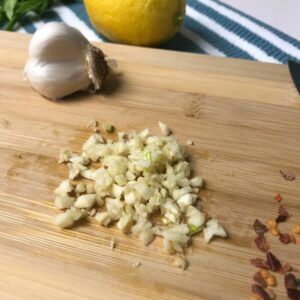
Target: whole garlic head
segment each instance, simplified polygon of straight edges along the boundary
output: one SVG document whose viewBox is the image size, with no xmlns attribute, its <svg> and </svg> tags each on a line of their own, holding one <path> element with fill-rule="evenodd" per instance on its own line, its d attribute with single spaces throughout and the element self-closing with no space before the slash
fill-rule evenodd
<svg viewBox="0 0 300 300">
<path fill-rule="evenodd" d="M 103 53 L 100 49 L 91 45 L 87 39 L 76 29 L 62 23 L 56 22 L 49 22 L 35 32 L 29 46 L 29 58 L 25 67 L 24 75 L 34 89 L 43 96 L 53 100 L 60 99 L 77 91 L 81 91 L 88 90 L 92 92 L 99 90 L 109 71 L 109 69 Z"/>
</svg>

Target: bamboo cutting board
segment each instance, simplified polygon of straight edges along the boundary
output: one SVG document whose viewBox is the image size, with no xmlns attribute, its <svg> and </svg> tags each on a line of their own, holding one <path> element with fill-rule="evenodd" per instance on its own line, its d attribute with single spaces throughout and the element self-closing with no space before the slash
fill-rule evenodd
<svg viewBox="0 0 300 300">
<path fill-rule="evenodd" d="M 251 258 L 264 256 L 255 247 L 252 226 L 255 217 L 265 221 L 276 216 L 278 204 L 274 200 L 274 195 L 279 192 L 283 195 L 283 203 L 293 215 L 292 219 L 280 227 L 287 232 L 300 220 L 300 98 L 293 85 L 286 66 L 204 56 L 159 50 L 107 44 L 100 45 L 108 57 L 118 60 L 118 70 L 107 83 L 100 95 L 80 94 L 60 102 L 52 102 L 44 99 L 34 92 L 22 78 L 22 72 L 26 59 L 29 36 L 0 32 L 0 39 L 0 299 L 6 299 L 192 299 L 250 299 L 251 279 L 256 270 L 249 262 Z M 57 164 L 57 154 L 62 147 L 69 147 L 77 151 L 90 134 L 85 125 L 94 117 L 103 123 L 113 123 L 119 130 L 126 131 L 147 127 L 158 133 L 157 122 L 161 120 L 168 124 L 183 144 L 188 138 L 193 140 L 195 146 L 189 147 L 195 171 L 206 180 L 206 190 L 200 193 L 206 212 L 220 220 L 229 232 L 229 240 L 216 239 L 207 246 L 199 235 L 186 255 L 191 266 L 184 272 L 172 266 L 171 257 L 162 252 L 162 241 L 158 238 L 147 248 L 142 247 L 137 238 L 125 236 L 113 228 L 105 229 L 94 223 L 87 223 L 70 230 L 59 230 L 52 223 L 57 211 L 53 204 L 53 190 L 67 175 L 67 167 Z M 275 238 L 268 236 L 272 251 L 283 261 L 287 261 L 300 270 L 300 245 L 282 245 Z M 274 289 L 279 299 L 286 299 L 282 276 L 277 275 L 278 286 Z M 279 174 L 280 169 L 288 170 L 299 176 L 294 182 L 287 182 Z M 111 252 L 109 245 L 112 235 L 117 242 L 116 249 Z M 132 268 L 135 262 L 141 262 L 139 269 Z"/>
</svg>

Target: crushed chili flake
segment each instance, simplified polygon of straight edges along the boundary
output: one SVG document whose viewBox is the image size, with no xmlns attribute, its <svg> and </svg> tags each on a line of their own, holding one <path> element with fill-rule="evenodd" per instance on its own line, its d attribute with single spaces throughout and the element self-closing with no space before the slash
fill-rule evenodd
<svg viewBox="0 0 300 300">
<path fill-rule="evenodd" d="M 278 215 L 276 219 L 277 224 L 278 223 L 281 223 L 286 221 L 288 217 L 282 215 Z"/>
<path fill-rule="evenodd" d="M 299 287 L 299 283 L 298 283 L 297 279 L 294 274 L 290 273 L 286 274 L 285 275 L 284 280 L 285 286 L 287 290 L 287 294 L 289 299 L 295 300 L 299 300 L 300 298 L 300 292 L 297 288 Z"/>
<path fill-rule="evenodd" d="M 299 300 L 300 298 L 300 291 L 296 289 L 287 289 L 287 294 L 289 299 L 294 300 Z"/>
<path fill-rule="evenodd" d="M 267 232 L 267 227 L 263 224 L 257 219 L 254 222 L 253 227 L 255 231 L 258 235 L 265 234 L 263 233 Z"/>
<path fill-rule="evenodd" d="M 296 177 L 293 173 L 286 171 L 280 170 L 280 173 L 285 180 L 290 181 L 291 181 L 296 179 Z"/>
<path fill-rule="evenodd" d="M 256 283 L 265 288 L 266 286 L 267 288 L 267 284 L 265 280 L 261 275 L 260 272 L 258 272 L 254 274 L 253 279 L 255 282 Z"/>
<path fill-rule="evenodd" d="M 259 285 L 257 284 L 253 284 L 252 287 L 252 292 L 260 297 L 264 300 L 271 300 L 271 298 L 269 294 Z"/>
<path fill-rule="evenodd" d="M 280 205 L 278 209 L 278 214 L 284 216 L 288 218 L 292 216 L 291 215 L 283 205 Z"/>
<path fill-rule="evenodd" d="M 290 272 L 294 269 L 292 267 L 289 263 L 285 263 L 281 268 L 279 271 L 279 273 L 283 275 L 284 274 L 288 272 Z"/>
<path fill-rule="evenodd" d="M 278 193 L 279 194 L 274 195 L 276 196 L 274 197 L 277 202 L 281 202 L 283 199 L 282 195 Z"/>
<path fill-rule="evenodd" d="M 281 265 L 280 261 L 276 258 L 274 254 L 273 255 L 270 251 L 268 252 L 267 253 L 267 261 L 269 266 L 272 271 L 277 271 L 281 269 Z"/>
<path fill-rule="evenodd" d="M 255 241 L 257 248 L 263 252 L 267 252 L 269 249 L 269 245 L 265 237 L 263 236 L 265 235 L 258 235 L 255 239 Z"/>
<path fill-rule="evenodd" d="M 279 238 L 280 242 L 284 244 L 290 244 L 288 243 L 293 242 L 293 236 L 287 233 L 280 233 Z"/>
<path fill-rule="evenodd" d="M 253 266 L 264 269 L 270 269 L 270 267 L 267 261 L 263 259 L 259 258 L 253 258 L 255 259 L 251 259 L 251 261 L 250 261 Z"/>
<path fill-rule="evenodd" d="M 285 287 L 288 289 L 296 289 L 297 287 L 297 279 L 295 275 L 291 273 L 287 273 L 289 274 L 285 274 L 284 279 Z"/>
</svg>

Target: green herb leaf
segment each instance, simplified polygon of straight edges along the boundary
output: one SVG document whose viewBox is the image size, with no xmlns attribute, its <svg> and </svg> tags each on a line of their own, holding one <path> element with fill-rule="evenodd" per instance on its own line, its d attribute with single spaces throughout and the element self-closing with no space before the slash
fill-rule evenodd
<svg viewBox="0 0 300 300">
<path fill-rule="evenodd" d="M 189 229 L 189 233 L 190 235 L 194 235 L 198 233 L 203 230 L 204 226 L 203 225 L 198 227 L 194 225 L 188 225 Z"/>
<path fill-rule="evenodd" d="M 17 0 L 5 0 L 4 3 L 3 8 L 8 19 L 11 20 L 13 18 L 15 6 L 16 6 Z"/>
<path fill-rule="evenodd" d="M 146 152 L 145 155 L 146 160 L 151 161 L 152 157 L 151 152 Z"/>
<path fill-rule="evenodd" d="M 39 15 L 45 11 L 46 9 L 52 5 L 52 0 L 4 0 L 4 10 L 7 17 L 9 21 L 7 24 L 6 29 L 9 30 L 13 30 L 14 26 L 19 20 L 19 19 L 25 15 L 30 12 L 33 12 Z M 0 26 L 3 25 L 2 22 L 0 22 Z M 5 4 L 6 6 L 7 4 L 7 10 L 6 8 Z M 13 9 L 10 8 L 13 7 Z M 13 4 L 14 1 L 14 6 Z"/>
</svg>

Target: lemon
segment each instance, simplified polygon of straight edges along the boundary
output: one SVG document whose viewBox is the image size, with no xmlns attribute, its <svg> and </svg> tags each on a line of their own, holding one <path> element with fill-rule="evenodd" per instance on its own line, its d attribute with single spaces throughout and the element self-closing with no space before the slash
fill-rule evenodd
<svg viewBox="0 0 300 300">
<path fill-rule="evenodd" d="M 183 21 L 185 13 L 185 0 L 84 0 L 85 5 L 87 12 L 94 27 L 105 36 L 112 41 L 134 45 L 147 46 L 152 46 L 157 45 L 171 38 L 179 29 Z"/>
</svg>

